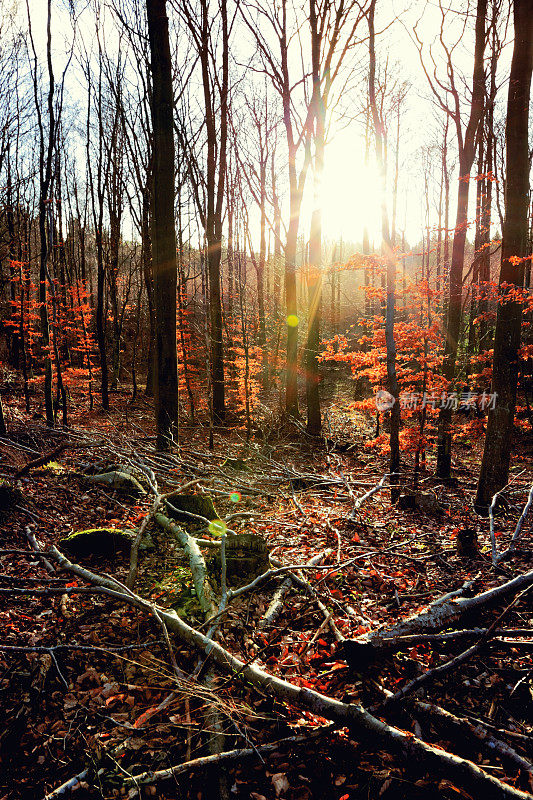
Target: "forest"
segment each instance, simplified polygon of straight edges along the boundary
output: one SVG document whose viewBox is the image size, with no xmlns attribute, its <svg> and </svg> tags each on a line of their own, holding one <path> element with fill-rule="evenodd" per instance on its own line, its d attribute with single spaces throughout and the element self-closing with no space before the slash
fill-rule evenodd
<svg viewBox="0 0 533 800">
<path fill-rule="evenodd" d="M 533 65 L 533 0 L 0 0 L 0 719 L 0 800 L 158 798 L 169 800 L 533 800 L 533 217 L 530 106 Z"/>
</svg>

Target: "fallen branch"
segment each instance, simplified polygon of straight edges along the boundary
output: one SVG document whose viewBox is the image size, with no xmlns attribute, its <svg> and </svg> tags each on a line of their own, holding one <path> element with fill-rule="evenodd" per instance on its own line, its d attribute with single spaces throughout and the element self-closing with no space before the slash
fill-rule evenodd
<svg viewBox="0 0 533 800">
<path fill-rule="evenodd" d="M 523 524 L 530 509 L 533 503 L 533 483 L 528 496 L 528 499 L 525 505 L 518 521 L 509 546 L 506 550 L 499 555 L 498 560 L 498 564 L 512 553 L 516 547 L 516 543 L 520 535 Z"/>
<path fill-rule="evenodd" d="M 189 481 L 176 489 L 173 489 L 167 494 L 160 494 L 156 477 L 152 469 L 137 461 L 134 464 L 145 474 L 154 498 L 151 509 L 144 518 L 131 545 L 129 574 L 126 581 L 126 585 L 129 589 L 133 589 L 138 571 L 138 558 L 139 548 L 145 531 L 148 525 L 167 498 L 168 494 L 174 494 L 181 492 L 199 483 L 201 479 L 196 479 Z"/>
<path fill-rule="evenodd" d="M 210 767 L 217 767 L 232 761 L 240 762 L 246 759 L 275 752 L 281 747 L 288 746 L 292 747 L 300 744 L 304 744 L 330 733 L 337 726 L 329 724 L 305 734 L 287 737 L 276 742 L 257 746 L 252 748 L 235 749 L 217 754 L 197 758 L 172 767 L 154 772 L 146 772 L 132 777 L 127 783 L 135 782 L 141 784 L 149 784 L 174 778 L 181 774 L 188 773 L 198 769 L 203 771 Z"/>
<path fill-rule="evenodd" d="M 444 644 L 455 641 L 465 639 L 474 639 L 484 635 L 489 629 L 484 627 L 475 628 L 452 631 L 448 631 L 441 633 L 424 633 L 401 636 L 383 642 L 383 648 L 390 652 L 394 652 L 419 645 L 424 644 Z M 494 631 L 494 637 L 493 641 L 513 643 L 513 637 L 533 637 L 533 630 L 530 628 L 502 628 Z"/>
<path fill-rule="evenodd" d="M 323 615 L 331 632 L 339 644 L 345 639 L 338 629 L 330 613 L 316 591 L 302 574 L 301 569 L 320 568 L 323 560 L 333 552 L 329 548 L 311 559 L 307 564 L 300 567 L 291 567 L 289 573 L 290 578 L 296 585 L 302 589 L 309 598 L 313 600 Z M 281 564 L 278 560 L 272 559 L 272 564 Z M 336 569 L 345 565 L 337 565 Z M 330 566 L 325 569 L 332 569 Z M 280 566 L 280 570 L 285 568 Z"/>
<path fill-rule="evenodd" d="M 533 790 L 533 764 L 521 755 L 511 746 L 492 735 L 480 725 L 476 725 L 466 718 L 461 718 L 436 705 L 421 701 L 414 701 L 413 706 L 417 714 L 422 714 L 433 722 L 454 730 L 461 733 L 466 738 L 473 736 L 478 740 L 484 751 L 497 756 L 504 762 L 509 764 L 527 774 L 530 786 Z"/>
<path fill-rule="evenodd" d="M 192 575 L 197 597 L 202 611 L 206 614 L 216 613 L 216 609 L 213 598 L 213 592 L 207 579 L 207 572 L 204 558 L 195 539 L 189 535 L 186 531 L 160 512 L 155 512 L 155 518 L 157 523 L 177 539 L 187 555 Z"/>
<path fill-rule="evenodd" d="M 467 740 L 472 736 L 477 740 L 484 751 L 491 755 L 496 755 L 505 762 L 526 773 L 531 787 L 533 789 L 533 764 L 523 757 L 512 747 L 491 734 L 483 722 L 474 723 L 465 717 L 459 717 L 441 707 L 436 704 L 414 699 L 409 699 L 409 706 L 418 716 L 422 716 L 431 722 L 447 730 L 453 729 L 454 734 L 460 733 Z M 375 685 L 379 692 L 385 699 L 384 706 L 387 700 L 393 697 L 392 693 L 381 686 Z"/>
<path fill-rule="evenodd" d="M 394 694 L 387 698 L 383 705 L 384 706 L 397 702 L 408 695 L 413 693 L 424 685 L 438 677 L 449 672 L 468 660 L 480 650 L 483 646 L 487 644 L 493 633 L 502 619 L 520 599 L 524 595 L 528 593 L 533 587 L 528 587 L 521 592 L 514 598 L 486 631 L 481 636 L 478 641 L 466 650 L 446 662 L 426 671 L 409 682 Z"/>
<path fill-rule="evenodd" d="M 258 626 L 260 630 L 271 625 L 275 622 L 279 615 L 283 606 L 283 602 L 285 597 L 292 585 L 292 580 L 290 576 L 285 578 L 276 590 L 266 611 L 259 621 Z"/>
<path fill-rule="evenodd" d="M 54 459 L 64 451 L 69 445 L 67 442 L 63 442 L 53 450 L 39 457 L 29 461 L 14 474 L 13 478 L 16 480 L 28 474 L 31 469 L 34 469 L 44 465 Z"/>
<path fill-rule="evenodd" d="M 56 573 L 53 567 L 43 554 L 41 547 L 35 536 L 31 530 L 29 526 L 25 526 L 24 531 L 26 537 L 33 551 L 37 554 L 39 554 L 42 559 L 42 562 L 45 568 L 50 574 Z"/>
<path fill-rule="evenodd" d="M 84 770 L 75 776 L 62 784 L 44 797 L 44 800 L 54 800 L 54 798 L 61 796 L 72 790 L 76 787 L 88 776 L 88 770 Z"/>
<path fill-rule="evenodd" d="M 467 613 L 477 611 L 511 594 L 517 593 L 533 585 L 533 570 L 518 576 L 507 582 L 472 597 L 451 597 L 447 595 L 432 604 L 419 614 L 407 618 L 390 627 L 382 627 L 354 639 L 348 639 L 344 642 L 343 651 L 347 661 L 356 665 L 370 658 L 381 649 L 388 646 L 391 641 L 401 636 L 438 631 L 448 627 Z"/>
<path fill-rule="evenodd" d="M 84 652 L 97 652 L 112 653 L 125 651 L 129 651 L 135 649 L 148 649 L 153 646 L 154 642 L 151 642 L 117 646 L 111 645 L 107 647 L 103 646 L 70 644 L 64 644 L 49 646 L 19 646 L 0 643 L 0 651 L 4 652 L 47 653 L 52 653 L 56 651 L 61 651 L 70 650 Z"/>
<path fill-rule="evenodd" d="M 128 576 L 126 580 L 126 586 L 131 590 L 133 589 L 137 575 L 138 569 L 138 558 L 139 548 L 145 531 L 154 514 L 158 511 L 161 503 L 161 496 L 158 489 L 157 480 L 152 470 L 149 470 L 148 479 L 150 487 L 154 494 L 154 498 L 151 511 L 147 513 L 142 522 L 131 545 L 130 556 L 130 563 Z"/>
<path fill-rule="evenodd" d="M 375 494 L 383 488 L 386 480 L 388 479 L 389 475 L 387 474 L 382 477 L 380 481 L 368 491 L 360 497 L 354 499 L 352 511 L 349 519 L 355 519 L 356 513 L 361 507 L 364 502 Z"/>
<path fill-rule="evenodd" d="M 349 727 L 365 744 L 385 749 L 428 770 L 443 774 L 457 785 L 479 797 L 489 800 L 532 800 L 532 796 L 505 784 L 473 763 L 431 745 L 411 734 L 389 725 L 375 717 L 360 705 L 345 703 L 308 688 L 298 686 L 268 673 L 251 663 L 246 664 L 215 641 L 211 640 L 173 613 L 163 609 L 157 609 L 168 628 L 183 641 L 208 654 L 220 668 L 234 677 L 239 677 L 282 701 L 302 707 L 317 715 Z M 52 547 L 49 553 L 61 568 L 95 585 L 109 587 L 110 581 L 68 561 L 56 548 Z M 144 610 L 150 610 L 150 604 L 137 595 L 122 594 L 123 602 Z"/>
</svg>

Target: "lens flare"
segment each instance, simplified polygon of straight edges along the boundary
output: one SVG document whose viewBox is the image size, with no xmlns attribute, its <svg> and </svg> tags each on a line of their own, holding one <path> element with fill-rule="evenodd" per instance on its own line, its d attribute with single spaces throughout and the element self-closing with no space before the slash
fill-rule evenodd
<svg viewBox="0 0 533 800">
<path fill-rule="evenodd" d="M 209 523 L 208 529 L 211 534 L 217 536 L 221 536 L 226 533 L 227 527 L 222 520 L 214 520 Z"/>
<path fill-rule="evenodd" d="M 233 492 L 229 495 L 230 502 L 236 503 L 240 502 L 241 498 L 241 494 L 237 491 Z"/>
<path fill-rule="evenodd" d="M 295 327 L 298 325 L 299 321 L 298 317 L 295 315 L 289 315 L 287 318 L 287 325 L 290 327 Z"/>
</svg>

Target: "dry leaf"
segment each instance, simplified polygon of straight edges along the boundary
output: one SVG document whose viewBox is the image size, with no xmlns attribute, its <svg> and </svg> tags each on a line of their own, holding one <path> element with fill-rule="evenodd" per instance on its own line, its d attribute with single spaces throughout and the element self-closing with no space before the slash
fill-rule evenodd
<svg viewBox="0 0 533 800">
<path fill-rule="evenodd" d="M 285 773 L 277 773 L 272 775 L 271 779 L 276 795 L 276 797 L 280 797 L 282 793 L 286 792 L 290 787 L 289 782 Z"/>
</svg>

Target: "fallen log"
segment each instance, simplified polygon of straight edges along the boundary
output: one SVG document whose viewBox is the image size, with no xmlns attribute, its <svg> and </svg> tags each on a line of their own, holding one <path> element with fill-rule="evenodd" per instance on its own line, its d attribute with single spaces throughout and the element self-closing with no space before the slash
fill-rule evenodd
<svg viewBox="0 0 533 800">
<path fill-rule="evenodd" d="M 244 680 L 275 697 L 282 702 L 287 702 L 306 709 L 317 715 L 349 727 L 353 735 L 363 741 L 365 745 L 387 750 L 427 770 L 442 774 L 475 797 L 482 797 L 487 800 L 533 800 L 533 796 L 509 786 L 471 762 L 427 743 L 410 733 L 392 726 L 375 717 L 360 705 L 345 703 L 305 687 L 301 687 L 268 673 L 251 663 L 245 663 L 220 645 L 189 625 L 174 613 L 158 607 L 158 612 L 168 628 L 184 642 L 209 655 L 217 666 L 231 675 L 233 679 Z M 76 575 L 89 583 L 109 589 L 114 589 L 116 584 L 71 562 L 53 546 L 48 552 L 61 568 Z M 151 604 L 139 596 L 132 593 L 121 595 L 123 602 L 151 613 Z"/>
<path fill-rule="evenodd" d="M 421 613 L 404 619 L 390 627 L 381 627 L 353 639 L 345 639 L 342 651 L 346 661 L 355 667 L 372 660 L 382 649 L 387 647 L 399 637 L 423 633 L 435 632 L 448 627 L 468 613 L 474 612 L 533 585 L 533 569 L 507 582 L 472 597 L 460 597 L 447 595 L 431 604 Z"/>
</svg>

